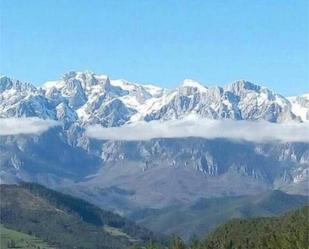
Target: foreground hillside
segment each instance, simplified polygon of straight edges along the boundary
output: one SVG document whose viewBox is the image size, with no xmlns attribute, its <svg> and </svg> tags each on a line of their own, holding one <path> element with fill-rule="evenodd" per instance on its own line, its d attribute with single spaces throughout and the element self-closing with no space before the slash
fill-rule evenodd
<svg viewBox="0 0 309 249">
<path fill-rule="evenodd" d="M 37 248 L 44 249 L 53 249 L 55 248 L 48 245 L 48 244 L 34 236 L 30 235 L 10 229 L 8 229 L 2 225 L 0 227 L 0 243 L 1 241 L 0 248 L 3 249 L 11 248 L 30 249 L 39 249 Z"/>
<path fill-rule="evenodd" d="M 136 225 L 132 222 L 110 212 L 105 211 L 94 206 L 80 199 L 71 197 L 35 184 L 22 183 L 21 185 L 0 185 L 1 197 L 1 222 L 6 228 L 29 234 L 34 236 L 57 248 L 126 248 L 132 245 L 141 245 L 151 240 L 155 241 L 157 240 L 153 233 Z"/>
<path fill-rule="evenodd" d="M 179 237 L 175 236 L 167 248 L 172 249 L 308 249 L 309 243 L 309 225 L 308 220 L 309 216 L 309 206 L 305 206 L 276 218 L 268 218 L 264 217 L 260 218 L 242 219 L 234 219 L 218 228 L 203 240 L 193 239 L 189 245 L 186 245 Z M 154 249 L 158 249 L 162 247 L 153 244 L 148 247 Z"/>
<path fill-rule="evenodd" d="M 192 239 L 186 245 L 180 237 L 175 237 L 168 243 L 165 237 L 156 235 L 148 230 L 138 226 L 134 223 L 117 215 L 99 208 L 87 202 L 46 188 L 37 184 L 23 183 L 19 185 L 0 185 L 1 203 L 1 248 L 90 248 L 156 248 L 183 249 L 187 248 L 196 249 L 228 249 L 232 248 L 269 249 L 308 249 L 308 237 L 309 227 L 308 220 L 309 205 L 297 210 L 278 217 L 270 217 L 243 219 L 232 219 L 227 223 L 220 226 L 202 240 Z M 194 231 L 194 223 L 198 215 L 201 221 L 197 227 L 202 228 L 203 223 L 208 229 L 215 224 L 210 221 L 223 222 L 233 217 L 260 216 L 274 215 L 308 202 L 303 196 L 291 196 L 279 191 L 274 191 L 261 195 L 252 197 L 226 198 L 217 198 L 201 200 L 190 207 L 191 212 L 187 211 L 182 216 L 178 209 L 170 210 L 165 210 L 171 231 L 175 227 L 181 227 L 190 231 Z M 172 212 L 178 215 L 179 226 L 173 220 Z M 159 222 L 162 221 L 163 212 L 158 217 Z M 188 218 L 191 214 L 193 222 L 191 225 Z M 140 216 L 147 215 L 141 211 Z M 149 216 L 153 220 L 156 216 Z"/>
<path fill-rule="evenodd" d="M 293 212 L 288 213 L 279 217 L 273 218 L 256 218 L 244 220 L 245 219 L 235 219 L 220 227 L 207 238 L 207 240 L 201 243 L 200 248 L 211 249 L 247 248 L 254 249 L 279 249 L 277 248 L 286 249 L 307 249 L 309 245 L 309 225 L 308 220 L 309 216 L 309 205 Z"/>
</svg>

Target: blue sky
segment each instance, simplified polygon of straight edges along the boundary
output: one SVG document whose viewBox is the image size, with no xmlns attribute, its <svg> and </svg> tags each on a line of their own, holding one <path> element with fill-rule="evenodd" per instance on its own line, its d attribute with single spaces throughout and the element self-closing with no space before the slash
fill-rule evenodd
<svg viewBox="0 0 309 249">
<path fill-rule="evenodd" d="M 308 0 L 204 0 L 200 1 L 144 0 L 121 0 L 115 1 L 85 0 L 0 0 L 1 6 L 1 51 L 0 69 L 1 73 L 39 85 L 45 81 L 59 78 L 68 70 L 90 70 L 100 74 L 107 74 L 114 78 L 123 78 L 133 81 L 158 84 L 167 87 L 175 87 L 183 78 L 192 78 L 209 85 L 218 84 L 222 85 L 238 79 L 246 79 L 269 87 L 285 95 L 291 95 L 309 92 L 309 80 L 308 73 L 309 63 Z"/>
</svg>

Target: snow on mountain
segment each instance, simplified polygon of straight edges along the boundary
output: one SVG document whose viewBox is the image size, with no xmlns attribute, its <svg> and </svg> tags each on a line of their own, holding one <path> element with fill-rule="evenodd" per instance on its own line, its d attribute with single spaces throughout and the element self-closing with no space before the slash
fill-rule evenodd
<svg viewBox="0 0 309 249">
<path fill-rule="evenodd" d="M 251 83 L 247 81 L 241 80 L 242 81 L 237 81 L 225 87 L 225 91 L 233 93 L 238 101 L 238 109 L 240 110 L 242 119 L 247 120 L 264 120 L 272 122 L 282 122 L 289 121 L 298 119 L 291 109 L 291 105 L 287 99 L 280 95 L 264 87 L 259 86 Z"/>
<path fill-rule="evenodd" d="M 181 86 L 182 88 L 195 89 L 196 89 L 201 92 L 205 92 L 207 91 L 207 87 L 204 86 L 200 83 L 191 79 L 186 79 L 182 82 Z"/>
<path fill-rule="evenodd" d="M 237 81 L 224 87 L 207 87 L 200 83 L 190 79 L 186 79 L 175 90 L 168 90 L 160 87 L 135 83 L 120 79 L 111 79 L 105 75 L 97 75 L 90 71 L 80 72 L 67 72 L 60 80 L 46 82 L 40 89 L 30 84 L 11 79 L 5 76 L 1 77 L 0 92 L 0 117 L 30 117 L 34 116 L 39 118 L 60 120 L 66 123 L 93 124 L 100 124 L 104 126 L 119 126 L 123 124 L 140 120 L 146 121 L 179 119 L 190 116 L 194 116 L 212 119 L 258 120 L 265 120 L 271 122 L 284 122 L 304 120 L 308 119 L 308 100 L 306 96 L 295 97 L 287 99 L 280 95 L 265 88 L 243 80 Z"/>
<path fill-rule="evenodd" d="M 0 79 L 0 117 L 38 117 L 44 119 L 56 119 L 56 115 L 55 111 L 45 97 L 41 90 L 36 88 L 30 84 L 21 82 L 17 80 L 13 80 L 3 75 Z"/>
<path fill-rule="evenodd" d="M 298 96 L 288 97 L 288 99 L 292 105 L 292 110 L 294 114 L 300 117 L 301 117 L 302 121 L 309 121 L 309 93 Z"/>
<path fill-rule="evenodd" d="M 165 90 L 161 88 L 149 85 L 144 86 L 139 84 L 130 82 L 125 80 L 110 80 L 108 76 L 104 75 L 96 75 L 91 72 L 69 72 L 59 81 L 53 81 L 45 83 L 43 87 L 45 91 L 45 95 L 53 101 L 56 99 L 56 102 L 67 102 L 70 108 L 74 109 L 79 119 L 82 123 L 89 123 L 91 124 L 98 123 L 105 126 L 118 126 L 128 122 L 131 116 L 142 111 L 147 100 L 161 97 Z"/>
<path fill-rule="evenodd" d="M 162 96 L 165 90 L 165 89 L 150 85 L 145 86 L 127 81 L 125 80 L 112 80 L 111 83 L 114 86 L 116 86 L 128 92 L 129 93 L 119 98 L 124 104 L 131 108 L 133 108 L 140 112 L 142 112 L 144 106 L 149 99 L 155 99 Z"/>
<path fill-rule="evenodd" d="M 283 122 L 298 119 L 292 112 L 290 102 L 282 96 L 271 91 L 266 88 L 261 87 L 246 81 L 237 81 L 224 87 L 213 87 L 207 88 L 193 81 L 185 81 L 180 87 L 166 96 L 163 96 L 161 100 L 162 105 L 151 110 L 145 117 L 145 121 L 164 119 L 164 120 L 182 118 L 190 114 L 197 114 L 202 117 L 213 119 L 257 120 L 265 120 L 271 122 Z"/>
</svg>

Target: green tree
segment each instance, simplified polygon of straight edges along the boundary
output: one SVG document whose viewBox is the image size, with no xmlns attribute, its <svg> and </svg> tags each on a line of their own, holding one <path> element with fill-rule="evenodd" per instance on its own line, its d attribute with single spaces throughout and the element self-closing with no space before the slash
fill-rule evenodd
<svg viewBox="0 0 309 249">
<path fill-rule="evenodd" d="M 11 248 L 15 248 L 16 246 L 16 242 L 15 241 L 11 239 L 8 244 L 8 247 Z"/>
<path fill-rule="evenodd" d="M 153 241 L 151 241 L 146 245 L 146 249 L 157 249 L 157 247 Z"/>
<path fill-rule="evenodd" d="M 179 236 L 173 236 L 173 238 L 171 244 L 169 248 L 172 249 L 184 249 L 186 248 L 185 244 Z"/>
<path fill-rule="evenodd" d="M 196 234 L 193 234 L 190 239 L 190 248 L 193 249 L 197 249 L 199 248 L 199 244 L 200 244 L 199 240 Z"/>
</svg>

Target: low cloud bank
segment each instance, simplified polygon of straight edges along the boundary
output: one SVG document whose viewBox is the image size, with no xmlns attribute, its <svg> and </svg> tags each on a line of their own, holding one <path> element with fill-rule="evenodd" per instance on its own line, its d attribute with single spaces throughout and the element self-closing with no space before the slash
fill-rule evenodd
<svg viewBox="0 0 309 249">
<path fill-rule="evenodd" d="M 0 118 L 0 136 L 12 135 L 27 134 L 40 134 L 46 131 L 50 128 L 55 126 L 60 125 L 59 122 L 52 120 L 45 120 L 33 117 L 34 118 Z"/>
<path fill-rule="evenodd" d="M 244 140 L 254 142 L 268 142 L 272 141 L 293 142 L 309 142 L 309 123 L 288 123 L 282 124 L 270 123 L 265 121 L 255 122 L 249 121 L 215 120 L 200 119 L 196 120 L 181 120 L 165 121 L 139 122 L 119 127 L 105 128 L 99 125 L 95 125 L 87 127 L 86 132 L 87 136 L 91 138 L 106 140 L 148 140 L 154 138 L 169 138 L 192 137 L 200 137 L 209 139 L 220 138 L 224 138 L 238 140 Z"/>
</svg>

